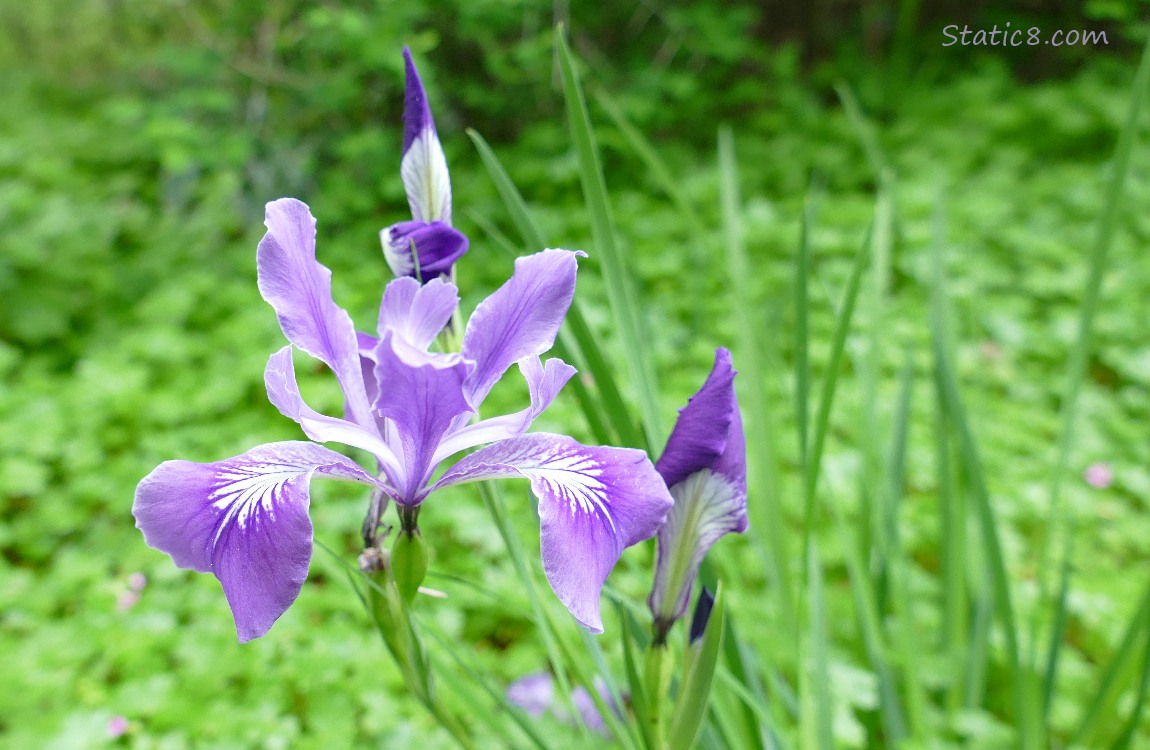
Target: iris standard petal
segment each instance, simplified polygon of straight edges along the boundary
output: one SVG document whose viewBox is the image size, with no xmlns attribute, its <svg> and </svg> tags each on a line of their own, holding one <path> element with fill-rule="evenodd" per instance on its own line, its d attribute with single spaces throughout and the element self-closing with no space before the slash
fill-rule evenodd
<svg viewBox="0 0 1150 750">
<path fill-rule="evenodd" d="M 732 369 L 730 353 L 723 347 L 716 351 L 713 369 L 704 384 L 681 411 L 663 453 L 655 465 L 669 487 L 685 480 L 690 474 L 705 468 L 714 468 L 728 447 L 738 455 L 727 462 L 728 472 L 739 473 L 738 456 L 744 456 L 741 470 L 745 481 L 745 451 L 740 424 L 737 436 L 732 435 L 732 425 L 737 418 L 738 408 L 734 385 L 736 371 Z"/>
<path fill-rule="evenodd" d="M 551 358 L 544 364 L 536 354 L 519 360 L 518 365 L 528 385 L 531 406 L 517 413 L 487 418 L 452 432 L 443 441 L 437 450 L 432 463 L 437 463 L 461 451 L 481 445 L 518 436 L 527 431 L 533 422 L 551 403 L 577 370 L 558 358 Z"/>
<path fill-rule="evenodd" d="M 378 482 L 349 459 L 326 448 L 307 442 L 282 442 L 259 446 L 237 457 L 207 464 L 167 460 L 142 480 L 137 488 L 132 512 L 147 544 L 170 555 L 177 566 L 214 574 L 220 580 L 235 620 L 238 638 L 242 643 L 265 634 L 297 597 L 308 571 L 312 550 L 312 526 L 308 516 L 310 479 L 315 476 L 352 481 L 374 486 Z"/>
<path fill-rule="evenodd" d="M 272 354 L 265 369 L 265 384 L 270 402 L 285 416 L 297 422 L 309 438 L 318 442 L 337 442 L 371 452 L 378 460 L 389 481 L 394 484 L 401 483 L 404 473 L 398 458 L 386 442 L 379 435 L 365 429 L 357 423 L 321 414 L 312 409 L 301 399 L 295 374 L 290 345 Z"/>
<path fill-rule="evenodd" d="M 421 286 L 414 278 L 397 278 L 387 285 L 381 302 L 377 328 L 382 337 L 389 329 L 412 347 L 425 351 L 447 324 L 458 305 L 459 297 L 457 288 L 452 284 L 437 278 Z"/>
<path fill-rule="evenodd" d="M 577 269 L 577 256 L 587 256 L 580 251 L 549 249 L 536 254 L 516 259 L 514 275 L 490 296 L 478 305 L 467 325 L 462 346 L 463 356 L 476 362 L 476 368 L 466 384 L 468 400 L 476 410 L 496 382 L 513 363 L 527 356 L 542 354 L 551 348 L 573 298 Z"/>
<path fill-rule="evenodd" d="M 421 222 L 441 221 L 451 224 L 451 188 L 445 156 L 438 138 L 426 94 L 409 50 L 404 48 L 405 78 L 404 140 L 401 173 L 413 218 Z"/>
<path fill-rule="evenodd" d="M 274 308 L 283 331 L 292 344 L 328 365 L 335 373 L 344 392 L 351 418 L 369 430 L 375 429 L 363 381 L 356 332 L 348 314 L 333 302 L 331 287 L 331 271 L 315 260 L 315 220 L 305 204 L 295 199 L 285 198 L 267 204 L 265 223 L 268 229 L 257 249 L 257 274 L 260 293 Z"/>
<path fill-rule="evenodd" d="M 454 263 L 468 251 L 469 241 L 465 235 L 442 221 L 429 222 L 407 221 L 392 225 L 380 231 L 380 238 L 386 261 L 396 277 L 417 277 L 422 281 L 438 278 L 442 274 L 449 274 Z"/>
<path fill-rule="evenodd" d="M 593 632 L 602 632 L 599 598 L 603 584 L 625 548 L 650 537 L 663 523 L 673 503 L 669 493 L 644 452 L 625 448 L 585 446 L 566 436 L 536 432 L 490 445 L 462 459 L 439 480 L 432 490 L 455 484 L 505 477 L 526 477 L 539 501 L 541 529 L 541 551 L 545 573 L 554 592 L 579 622 Z"/>
<path fill-rule="evenodd" d="M 402 447 L 406 479 L 396 500 L 403 505 L 417 504 L 421 498 L 416 495 L 427 481 L 435 467 L 433 456 L 443 436 L 456 416 L 471 411 L 463 395 L 462 384 L 473 365 L 458 354 L 425 354 L 417 363 L 405 358 L 403 348 L 396 345 L 394 332 L 388 331 L 376 349 L 376 378 L 386 389 L 386 398 L 380 398 L 378 411 L 395 425 Z"/>
</svg>

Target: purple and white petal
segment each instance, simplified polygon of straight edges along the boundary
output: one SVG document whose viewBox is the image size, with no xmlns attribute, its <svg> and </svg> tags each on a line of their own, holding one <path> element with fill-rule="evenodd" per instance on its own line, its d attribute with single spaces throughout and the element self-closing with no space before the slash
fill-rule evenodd
<svg viewBox="0 0 1150 750">
<path fill-rule="evenodd" d="M 441 221 L 451 224 L 451 189 L 446 159 L 437 134 L 425 91 L 409 50 L 405 46 L 404 53 L 406 71 L 403 156 L 401 163 L 401 173 L 413 218 L 421 222 Z"/>
<path fill-rule="evenodd" d="M 436 467 L 432 456 L 456 416 L 470 412 L 470 407 L 463 395 L 462 385 L 473 365 L 458 354 L 423 354 L 420 361 L 412 362 L 392 331 L 387 331 L 376 350 L 376 377 L 388 392 L 378 405 L 379 413 L 391 421 L 398 435 L 403 451 L 404 478 L 400 480 L 398 503 L 406 505 L 418 503 L 422 498 L 417 496 Z"/>
<path fill-rule="evenodd" d="M 359 353 L 361 371 L 365 387 L 365 392 L 369 405 L 374 406 L 379 394 L 379 388 L 374 375 L 374 351 L 378 343 L 378 339 L 368 334 L 357 332 L 357 341 Z M 352 419 L 350 405 L 345 402 L 345 418 Z"/>
<path fill-rule="evenodd" d="M 527 477 L 538 500 L 541 529 L 541 551 L 545 573 L 554 592 L 580 623 L 593 632 L 602 632 L 599 598 L 603 584 L 625 548 L 652 536 L 663 523 L 673 503 L 670 494 L 644 452 L 625 448 L 585 446 L 566 436 L 534 433 L 496 443 L 465 457 L 441 478 L 432 489 L 486 479 L 513 477 Z"/>
<path fill-rule="evenodd" d="M 682 409 L 662 455 L 655 466 L 669 487 L 679 483 L 690 475 L 704 468 L 719 470 L 732 481 L 739 483 L 745 488 L 745 449 L 734 386 L 736 371 L 732 369 L 730 353 L 723 347 L 716 351 L 713 369 L 704 384 Z"/>
<path fill-rule="evenodd" d="M 421 286 L 414 278 L 396 278 L 386 286 L 381 303 L 378 321 L 378 329 L 381 337 L 389 330 L 394 332 L 397 337 L 412 347 L 425 351 L 447 324 L 458 305 L 459 299 L 458 291 L 454 284 L 437 278 Z"/>
<path fill-rule="evenodd" d="M 551 358 L 544 364 L 537 355 L 532 355 L 517 362 L 528 385 L 531 406 L 517 413 L 487 418 L 452 432 L 445 438 L 437 450 L 433 462 L 437 464 L 450 456 L 473 447 L 518 436 L 526 432 L 534 421 L 551 403 L 577 370 L 558 358 Z"/>
<path fill-rule="evenodd" d="M 746 447 L 734 384 L 735 375 L 729 351 L 721 347 L 716 352 L 713 369 L 704 384 L 681 411 L 666 448 L 656 466 L 675 499 L 675 505 L 658 536 L 655 582 L 648 603 L 660 627 L 666 628 L 686 612 L 691 591 L 701 563 L 707 552 L 722 535 L 733 532 L 743 533 L 747 527 Z"/>
<path fill-rule="evenodd" d="M 398 483 L 403 473 L 400 462 L 393 450 L 379 435 L 365 429 L 358 423 L 321 414 L 310 408 L 303 400 L 298 388 L 290 344 L 270 356 L 265 372 L 265 384 L 269 400 L 281 413 L 299 424 L 309 438 L 318 442 L 336 442 L 365 450 L 374 454 L 391 483 Z"/>
<path fill-rule="evenodd" d="M 505 371 L 515 362 L 527 356 L 542 354 L 551 348 L 573 298 L 577 268 L 577 256 L 586 256 L 580 251 L 549 249 L 536 254 L 516 259 L 514 275 L 489 297 L 478 305 L 467 325 L 462 346 L 463 356 L 476 362 L 476 369 L 467 383 L 468 400 L 476 410 Z"/>
<path fill-rule="evenodd" d="M 353 420 L 370 430 L 375 429 L 363 380 L 356 332 L 348 314 L 333 302 L 330 270 L 316 261 L 315 244 L 316 222 L 307 206 L 298 200 L 286 198 L 267 203 L 265 222 L 268 229 L 257 249 L 258 284 L 261 294 L 275 310 L 283 332 L 292 344 L 328 365 L 335 373 L 345 394 L 350 415 Z"/>
<path fill-rule="evenodd" d="M 139 482 L 132 512 L 147 544 L 170 555 L 177 566 L 214 574 L 220 580 L 235 620 L 240 643 L 264 635 L 297 597 L 307 574 L 312 552 L 313 532 L 308 514 L 310 479 L 315 476 L 352 481 L 374 486 L 378 483 L 351 460 L 324 447 L 305 442 L 282 442 L 259 446 L 237 457 L 206 464 L 168 460 Z"/>
<path fill-rule="evenodd" d="M 675 503 L 658 535 L 658 548 L 654 583 L 648 604 L 657 621 L 668 624 L 682 617 L 687 609 L 693 585 L 703 558 L 718 539 L 729 532 L 744 532 L 747 527 L 747 499 L 745 486 L 741 487 L 722 474 L 703 468 L 669 489 Z"/>
<path fill-rule="evenodd" d="M 396 277 L 417 277 L 422 281 L 438 278 L 442 274 L 449 274 L 454 263 L 468 251 L 469 241 L 466 236 L 443 221 L 426 222 L 408 221 L 392 225 L 380 231 L 380 239 L 386 261 Z"/>
</svg>

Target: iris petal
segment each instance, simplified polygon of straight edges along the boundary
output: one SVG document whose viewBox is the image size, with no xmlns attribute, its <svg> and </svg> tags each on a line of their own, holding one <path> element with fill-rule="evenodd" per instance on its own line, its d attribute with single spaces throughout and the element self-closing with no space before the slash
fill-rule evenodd
<svg viewBox="0 0 1150 750">
<path fill-rule="evenodd" d="M 445 156 L 438 138 L 425 91 L 409 49 L 404 48 L 406 77 L 404 121 L 405 125 L 401 174 L 414 220 L 422 222 L 440 221 L 451 224 L 451 187 Z"/>
<path fill-rule="evenodd" d="M 476 362 L 476 368 L 466 384 L 468 400 L 476 410 L 496 382 L 511 365 L 526 356 L 542 354 L 551 348 L 573 298 L 577 269 L 576 257 L 585 254 L 577 251 L 549 249 L 536 254 L 516 259 L 514 275 L 490 296 L 478 305 L 467 325 L 462 346 L 463 356 Z"/>
<path fill-rule="evenodd" d="M 747 525 L 746 495 L 722 475 L 705 468 L 670 488 L 675 503 L 658 535 L 658 546 L 654 584 L 649 600 L 652 613 L 665 622 L 671 622 L 685 615 L 694 582 L 703 558 L 718 539 L 727 533 L 744 531 Z"/>
<path fill-rule="evenodd" d="M 603 584 L 625 548 L 652 536 L 664 522 L 673 500 L 644 452 L 625 448 L 583 446 L 568 436 L 534 433 L 492 444 L 462 459 L 431 489 L 480 480 L 513 477 L 527 477 L 538 500 L 541 529 L 541 551 L 545 573 L 554 592 L 579 622 L 593 632 L 602 632 L 599 598 Z"/>
<path fill-rule="evenodd" d="M 368 451 L 375 455 L 390 481 L 397 483 L 404 474 L 400 461 L 388 444 L 373 432 L 366 430 L 357 423 L 321 414 L 310 408 L 302 399 L 296 380 L 290 345 L 271 355 L 265 370 L 265 384 L 270 402 L 283 414 L 300 425 L 309 438 L 318 442 L 336 442 Z"/>
<path fill-rule="evenodd" d="M 308 516 L 310 479 L 315 476 L 352 481 L 374 486 L 378 483 L 354 462 L 324 447 L 304 442 L 285 442 L 262 445 L 236 457 L 208 464 L 168 460 L 139 482 L 132 511 L 148 545 L 169 554 L 177 566 L 214 574 L 220 580 L 235 620 L 238 638 L 242 643 L 265 634 L 297 597 L 308 572 L 312 550 L 312 526 Z"/>
<path fill-rule="evenodd" d="M 487 418 L 459 429 L 447 436 L 436 451 L 434 464 L 455 454 L 473 447 L 518 436 L 526 432 L 534 421 L 551 403 L 570 378 L 577 372 L 575 368 L 556 358 L 551 358 L 544 364 L 536 354 L 519 360 L 518 365 L 528 385 L 531 405 L 518 413 Z"/>
<path fill-rule="evenodd" d="M 397 278 L 387 285 L 381 302 L 377 328 L 382 336 L 388 330 L 394 331 L 398 337 L 413 347 L 426 351 L 449 321 L 459 302 L 458 291 L 454 285 L 439 279 L 435 279 L 422 286 L 413 278 Z"/>
<path fill-rule="evenodd" d="M 703 558 L 716 541 L 726 533 L 746 531 L 747 525 L 746 448 L 734 385 L 735 372 L 728 350 L 721 348 L 716 351 L 714 367 L 703 385 L 682 410 L 665 449 L 656 466 L 675 499 L 675 505 L 659 533 L 654 585 L 648 603 L 659 627 L 665 630 L 686 612 L 691 591 Z"/>
<path fill-rule="evenodd" d="M 402 446 L 406 480 L 398 489 L 400 494 L 396 501 L 408 506 L 419 502 L 417 494 L 427 481 L 435 467 L 433 455 L 456 416 L 470 412 L 470 407 L 464 398 L 462 384 L 473 365 L 457 354 L 423 354 L 415 362 L 409 358 L 411 347 L 396 346 L 394 331 L 388 331 L 376 349 L 376 378 L 386 389 L 386 397 L 379 400 L 379 412 L 395 424 Z"/>
<path fill-rule="evenodd" d="M 333 302 L 331 287 L 331 271 L 316 260 L 315 245 L 315 220 L 307 206 L 298 200 L 285 198 L 267 204 L 265 222 L 269 230 L 260 242 L 257 251 L 257 273 L 260 292 L 275 310 L 284 333 L 292 344 L 328 365 L 335 373 L 345 394 L 349 414 L 354 421 L 371 431 L 375 429 L 363 380 L 356 332 L 348 314 Z"/>
<path fill-rule="evenodd" d="M 691 474 L 702 469 L 715 469 L 745 490 L 745 445 L 734 386 L 736 371 L 732 368 L 730 352 L 723 347 L 716 351 L 714 366 L 705 383 L 683 408 L 669 438 L 665 450 L 655 466 L 669 487 L 684 481 Z"/>
</svg>

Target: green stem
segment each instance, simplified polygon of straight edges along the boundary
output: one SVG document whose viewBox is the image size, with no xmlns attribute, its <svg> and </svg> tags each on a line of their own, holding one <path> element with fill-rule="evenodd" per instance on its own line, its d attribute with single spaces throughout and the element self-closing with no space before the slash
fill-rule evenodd
<svg viewBox="0 0 1150 750">
<path fill-rule="evenodd" d="M 647 719 L 650 729 L 649 735 L 653 748 L 663 748 L 665 744 L 663 710 L 671 680 L 673 662 L 666 642 L 653 644 L 647 651 L 644 668 L 644 686 L 646 690 L 647 706 Z"/>
<path fill-rule="evenodd" d="M 475 745 L 465 724 L 443 706 L 434 690 L 429 666 L 410 610 L 404 600 L 387 566 L 368 574 L 371 584 L 367 588 L 368 604 L 380 634 L 400 670 L 408 687 L 463 750 L 473 750 Z"/>
</svg>

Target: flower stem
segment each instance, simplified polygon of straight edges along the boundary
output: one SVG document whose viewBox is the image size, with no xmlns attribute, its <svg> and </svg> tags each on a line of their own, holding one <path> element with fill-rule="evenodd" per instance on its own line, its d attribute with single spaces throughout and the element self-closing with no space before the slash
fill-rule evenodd
<svg viewBox="0 0 1150 750">
<path fill-rule="evenodd" d="M 473 750 L 475 746 L 467 726 L 443 706 L 435 692 L 429 663 L 411 611 L 400 592 L 388 563 L 366 573 L 373 584 L 367 587 L 368 604 L 380 634 L 401 672 L 406 684 L 437 721 L 453 738 L 463 750 Z"/>
<path fill-rule="evenodd" d="M 644 668 L 644 684 L 647 700 L 647 716 L 651 731 L 649 735 L 653 740 L 653 747 L 658 748 L 664 747 L 664 730 L 662 713 L 670 683 L 672 668 L 672 659 L 665 641 L 658 643 L 653 643 L 646 653 Z"/>
</svg>

